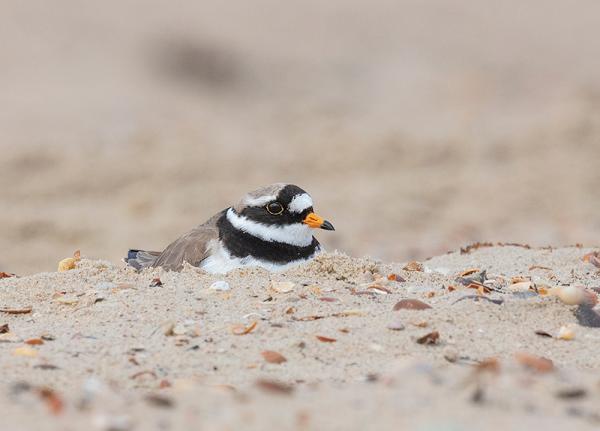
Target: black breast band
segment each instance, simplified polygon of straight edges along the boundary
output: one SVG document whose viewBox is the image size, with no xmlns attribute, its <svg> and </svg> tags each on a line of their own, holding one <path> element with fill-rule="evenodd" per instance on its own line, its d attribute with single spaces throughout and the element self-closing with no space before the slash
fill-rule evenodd
<svg viewBox="0 0 600 431">
<path fill-rule="evenodd" d="M 298 246 L 275 241 L 266 241 L 250 234 L 236 229 L 227 218 L 227 212 L 226 210 L 217 222 L 217 226 L 219 230 L 219 238 L 233 257 L 244 258 L 249 256 L 258 259 L 279 264 L 284 264 L 301 259 L 305 259 L 310 257 L 316 252 L 320 250 L 319 242 L 313 237 L 311 244 L 307 246 Z"/>
</svg>

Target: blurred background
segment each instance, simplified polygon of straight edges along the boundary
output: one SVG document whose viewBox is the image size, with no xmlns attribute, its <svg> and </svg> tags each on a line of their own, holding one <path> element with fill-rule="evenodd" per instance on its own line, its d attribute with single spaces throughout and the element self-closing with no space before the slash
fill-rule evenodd
<svg viewBox="0 0 600 431">
<path fill-rule="evenodd" d="M 535 245 L 600 244 L 600 3 L 596 0 L 507 0 L 502 2 L 402 0 L 285 2 L 272 0 L 236 2 L 182 0 L 177 2 L 114 0 L 95 2 L 57 0 L 50 2 L 2 2 L 0 17 L 0 270 L 24 274 L 55 269 L 58 261 L 80 248 L 85 256 L 118 261 L 130 247 L 160 250 L 180 234 L 238 200 L 246 191 L 274 181 L 294 182 L 312 193 L 318 212 L 334 223 L 337 232 L 318 235 L 328 248 L 395 261 L 435 255 L 474 241 L 528 242 Z"/>
</svg>

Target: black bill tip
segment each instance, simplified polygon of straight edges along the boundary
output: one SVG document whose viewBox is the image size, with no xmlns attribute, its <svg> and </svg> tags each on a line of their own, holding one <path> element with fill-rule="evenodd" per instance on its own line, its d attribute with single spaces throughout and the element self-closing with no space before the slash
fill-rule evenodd
<svg viewBox="0 0 600 431">
<path fill-rule="evenodd" d="M 333 225 L 328 221 L 324 221 L 322 225 L 320 227 L 321 229 L 333 231 L 335 230 Z"/>
</svg>

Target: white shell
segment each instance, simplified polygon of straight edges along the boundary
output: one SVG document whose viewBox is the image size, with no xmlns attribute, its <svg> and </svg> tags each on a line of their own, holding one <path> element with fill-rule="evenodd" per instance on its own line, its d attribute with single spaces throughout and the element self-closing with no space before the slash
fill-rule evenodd
<svg viewBox="0 0 600 431">
<path fill-rule="evenodd" d="M 285 281 L 272 281 L 271 284 L 271 288 L 275 291 L 279 293 L 288 293 L 294 290 L 295 285 L 293 282 Z"/>
<path fill-rule="evenodd" d="M 560 300 L 566 304 L 571 305 L 579 305 L 585 303 L 594 306 L 597 302 L 597 297 L 595 293 L 591 292 L 584 288 L 579 286 L 560 286 L 552 289 L 552 293 L 559 297 Z"/>
<path fill-rule="evenodd" d="M 172 332 L 175 335 L 184 335 L 186 332 L 186 328 L 183 324 L 179 323 L 173 327 Z"/>
<path fill-rule="evenodd" d="M 573 340 L 575 337 L 575 333 L 571 328 L 564 326 L 562 326 L 559 330 L 557 337 L 558 339 L 567 340 Z"/>
<path fill-rule="evenodd" d="M 213 290 L 222 291 L 227 291 L 231 289 L 230 284 L 225 281 L 220 280 L 212 283 L 209 288 Z"/>
<path fill-rule="evenodd" d="M 523 281 L 521 282 L 515 283 L 508 286 L 508 289 L 515 292 L 519 292 L 528 291 L 534 286 L 533 282 L 529 281 Z"/>
</svg>

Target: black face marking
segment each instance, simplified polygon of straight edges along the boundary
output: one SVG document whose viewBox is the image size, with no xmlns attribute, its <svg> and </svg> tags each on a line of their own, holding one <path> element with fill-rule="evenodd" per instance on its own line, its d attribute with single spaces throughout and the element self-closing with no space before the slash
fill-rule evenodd
<svg viewBox="0 0 600 431">
<path fill-rule="evenodd" d="M 307 192 L 295 185 L 287 185 L 278 193 L 278 200 L 287 207 L 291 202 L 294 197 L 298 195 L 304 194 Z"/>
<path fill-rule="evenodd" d="M 284 225 L 297 223 L 301 223 L 309 213 L 313 212 L 313 207 L 308 208 L 301 213 L 290 213 L 287 208 L 295 196 L 307 193 L 298 186 L 292 185 L 286 185 L 279 193 L 275 201 L 267 203 L 264 207 L 247 207 L 242 210 L 240 214 L 254 221 L 268 225 Z M 280 214 L 272 214 L 267 210 L 267 206 L 274 202 L 278 202 L 284 207 L 284 211 Z"/>
<path fill-rule="evenodd" d="M 219 237 L 232 256 L 242 258 L 250 256 L 264 261 L 281 264 L 285 264 L 296 260 L 309 258 L 317 251 L 321 249 L 319 243 L 314 236 L 312 242 L 308 246 L 302 247 L 274 241 L 265 241 L 261 239 L 235 228 L 229 221 L 224 213 L 217 222 L 217 226 L 219 230 Z"/>
</svg>

